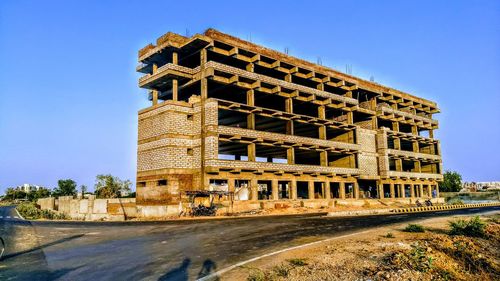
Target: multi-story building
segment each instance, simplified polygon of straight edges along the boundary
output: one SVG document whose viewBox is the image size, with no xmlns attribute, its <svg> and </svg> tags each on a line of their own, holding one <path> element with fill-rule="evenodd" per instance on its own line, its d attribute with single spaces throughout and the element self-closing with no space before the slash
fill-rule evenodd
<svg viewBox="0 0 500 281">
<path fill-rule="evenodd" d="M 433 134 L 439 123 L 431 117 L 439 112 L 436 103 L 372 82 L 365 80 L 239 39 L 209 28 L 204 34 L 198 34 L 189 38 L 169 32 L 157 39 L 156 45 L 149 44 L 139 51 L 139 64 L 137 71 L 145 74 L 139 79 L 139 86 L 148 90 L 152 106 L 139 111 L 137 194 L 137 204 L 146 206 L 176 204 L 184 190 L 233 190 L 235 201 L 336 199 L 436 197 L 438 190 L 438 181 L 442 180 L 440 146 Z"/>
</svg>

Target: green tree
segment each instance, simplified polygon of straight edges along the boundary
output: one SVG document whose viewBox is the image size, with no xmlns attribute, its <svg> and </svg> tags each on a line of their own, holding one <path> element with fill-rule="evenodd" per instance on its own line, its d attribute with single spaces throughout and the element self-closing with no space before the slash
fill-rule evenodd
<svg viewBox="0 0 500 281">
<path fill-rule="evenodd" d="M 107 175 L 96 175 L 95 193 L 98 198 L 114 198 L 121 197 L 127 195 L 130 191 L 131 182 L 128 180 L 123 181 L 117 177 L 113 176 L 109 174 Z"/>
<path fill-rule="evenodd" d="M 76 195 L 77 191 L 77 186 L 76 182 L 71 179 L 66 179 L 64 180 L 58 180 L 58 186 L 53 192 L 54 196 L 72 196 Z"/>
<path fill-rule="evenodd" d="M 45 198 L 50 196 L 51 192 L 50 190 L 46 188 L 40 187 L 38 190 L 28 193 L 27 196 L 30 201 L 35 201 L 40 198 Z"/>
<path fill-rule="evenodd" d="M 85 185 L 81 185 L 80 187 L 82 195 L 82 198 L 87 192 L 87 186 Z"/>
<path fill-rule="evenodd" d="M 457 172 L 453 171 L 446 171 L 443 176 L 444 176 L 443 181 L 440 186 L 440 190 L 444 192 L 457 192 L 461 190 L 462 186 L 462 179 L 461 175 Z"/>
<path fill-rule="evenodd" d="M 23 199 L 27 197 L 27 195 L 24 191 L 13 188 L 8 188 L 4 197 L 4 201 L 5 200 Z"/>
</svg>

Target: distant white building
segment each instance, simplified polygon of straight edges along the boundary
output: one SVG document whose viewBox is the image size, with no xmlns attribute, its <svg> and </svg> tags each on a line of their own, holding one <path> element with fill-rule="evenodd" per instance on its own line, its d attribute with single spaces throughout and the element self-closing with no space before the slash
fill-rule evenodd
<svg viewBox="0 0 500 281">
<path fill-rule="evenodd" d="M 462 184 L 462 188 L 466 190 L 473 191 L 477 191 L 496 190 L 500 190 L 500 181 L 495 181 L 497 182 L 465 182 Z"/>
<path fill-rule="evenodd" d="M 41 186 L 28 184 L 24 183 L 26 184 L 21 185 L 16 188 L 18 190 L 24 191 L 26 193 L 35 192 L 42 188 Z"/>
</svg>

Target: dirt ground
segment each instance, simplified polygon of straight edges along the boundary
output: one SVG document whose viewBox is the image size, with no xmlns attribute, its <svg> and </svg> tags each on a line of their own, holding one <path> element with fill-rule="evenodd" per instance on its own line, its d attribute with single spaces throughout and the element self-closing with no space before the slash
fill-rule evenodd
<svg viewBox="0 0 500 281">
<path fill-rule="evenodd" d="M 417 222 L 426 228 L 424 233 L 411 233 L 403 231 L 407 224 L 403 224 L 379 228 L 351 236 L 330 240 L 304 248 L 288 251 L 261 259 L 232 270 L 221 276 L 221 280 L 500 280 L 500 213 L 496 212 L 480 217 L 487 223 L 485 236 L 481 238 L 471 238 L 463 236 L 452 236 L 448 234 L 450 221 L 471 218 L 461 216 L 429 219 Z"/>
</svg>

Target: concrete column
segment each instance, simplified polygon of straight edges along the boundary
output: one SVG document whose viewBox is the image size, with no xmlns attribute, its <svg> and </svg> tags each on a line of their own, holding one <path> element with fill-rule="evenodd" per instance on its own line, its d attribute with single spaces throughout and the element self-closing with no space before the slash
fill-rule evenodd
<svg viewBox="0 0 500 281">
<path fill-rule="evenodd" d="M 247 63 L 246 70 L 250 72 L 254 72 L 254 65 L 253 63 L 249 63 L 248 65 Z"/>
<path fill-rule="evenodd" d="M 178 101 L 178 81 L 177 79 L 173 79 L 172 82 L 172 98 L 174 101 Z"/>
<path fill-rule="evenodd" d="M 158 67 L 156 63 L 153 63 L 152 68 L 152 74 L 156 74 L 157 72 Z"/>
<path fill-rule="evenodd" d="M 355 181 L 354 184 L 354 197 L 355 199 L 359 199 L 359 185 L 357 181 Z"/>
<path fill-rule="evenodd" d="M 419 146 L 418 141 L 414 141 L 413 140 L 412 145 L 413 152 L 417 152 L 418 154 L 419 150 Z"/>
<path fill-rule="evenodd" d="M 398 185 L 400 186 L 400 197 L 402 198 L 406 198 L 405 189 L 405 185 L 403 184 Z"/>
<path fill-rule="evenodd" d="M 292 179 L 290 182 L 290 198 L 294 200 L 298 199 L 297 198 L 297 183 L 295 179 Z"/>
<path fill-rule="evenodd" d="M 419 197 L 424 197 L 423 185 L 421 183 L 419 186 Z"/>
<path fill-rule="evenodd" d="M 395 131 L 399 131 L 399 123 L 397 121 L 393 121 L 395 122 L 392 122 L 392 130 Z"/>
<path fill-rule="evenodd" d="M 396 171 L 397 171 L 401 172 L 402 170 L 402 159 L 395 159 L 395 165 Z"/>
<path fill-rule="evenodd" d="M 272 189 L 272 199 L 274 200 L 278 200 L 279 198 L 278 191 L 279 193 L 278 188 L 278 180 L 273 180 L 271 181 Z"/>
<path fill-rule="evenodd" d="M 346 198 L 345 189 L 345 182 L 339 182 L 339 195 L 340 199 L 344 199 Z"/>
<path fill-rule="evenodd" d="M 350 111 L 348 112 L 347 113 L 347 122 L 348 124 L 352 124 L 354 123 L 353 120 L 353 113 L 354 112 Z"/>
<path fill-rule="evenodd" d="M 401 149 L 400 140 L 400 139 L 396 137 L 396 139 L 395 137 L 393 141 L 394 143 L 394 149 L 398 149 L 397 150 Z"/>
<path fill-rule="evenodd" d="M 429 138 L 432 138 L 430 139 L 434 138 L 433 130 L 429 130 Z"/>
<path fill-rule="evenodd" d="M 436 183 L 435 188 L 436 188 L 436 192 L 437 196 L 435 197 L 439 198 L 440 194 L 439 189 L 439 185 L 440 184 Z"/>
<path fill-rule="evenodd" d="M 247 128 L 251 130 L 255 130 L 255 114 L 253 113 L 249 113 L 247 116 Z"/>
<path fill-rule="evenodd" d="M 321 106 L 319 106 L 318 109 L 318 117 L 321 119 L 326 119 L 326 115 L 325 106 L 323 105 Z"/>
<path fill-rule="evenodd" d="M 320 154 L 320 165 L 323 166 L 328 166 L 328 152 L 326 151 L 321 151 Z"/>
<path fill-rule="evenodd" d="M 177 52 L 173 52 L 172 55 L 172 63 L 176 65 L 178 64 L 178 54 Z"/>
<path fill-rule="evenodd" d="M 415 189 L 414 184 L 411 184 L 410 187 L 410 196 L 411 198 L 415 198 L 416 197 L 415 194 Z"/>
<path fill-rule="evenodd" d="M 295 148 L 291 147 L 287 149 L 287 163 L 290 164 L 294 164 L 295 162 L 295 158 L 294 149 Z"/>
<path fill-rule="evenodd" d="M 432 186 L 429 184 L 427 184 L 427 196 L 430 198 L 432 198 Z"/>
<path fill-rule="evenodd" d="M 390 197 L 392 198 L 396 198 L 395 194 L 394 183 L 390 183 Z"/>
<path fill-rule="evenodd" d="M 322 125 L 318 127 L 319 136 L 319 140 L 320 139 L 326 140 L 326 126 Z"/>
<path fill-rule="evenodd" d="M 383 184 L 379 183 L 378 186 L 378 196 L 379 194 L 378 198 L 380 199 L 384 199 L 385 195 L 384 192 L 384 188 Z"/>
<path fill-rule="evenodd" d="M 235 190 L 235 180 L 230 178 L 229 180 L 228 178 L 228 191 L 230 192 L 234 192 Z"/>
<path fill-rule="evenodd" d="M 314 193 L 314 182 L 312 181 L 308 181 L 308 197 L 309 199 L 313 199 L 315 198 Z"/>
<path fill-rule="evenodd" d="M 328 182 L 324 182 L 324 195 L 326 199 L 331 199 L 332 195 L 331 197 L 330 183 L 327 181 Z"/>
<path fill-rule="evenodd" d="M 258 186 L 257 179 L 251 179 L 250 182 L 250 199 L 253 200 L 258 200 Z"/>
<path fill-rule="evenodd" d="M 247 147 L 247 151 L 248 161 L 255 162 L 256 160 L 256 147 L 255 143 L 249 143 Z"/>
<path fill-rule="evenodd" d="M 158 92 L 157 90 L 153 90 L 152 93 L 152 105 L 157 105 L 158 103 Z"/>
</svg>

